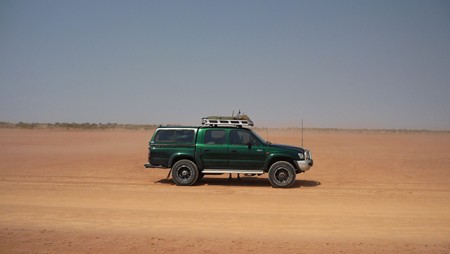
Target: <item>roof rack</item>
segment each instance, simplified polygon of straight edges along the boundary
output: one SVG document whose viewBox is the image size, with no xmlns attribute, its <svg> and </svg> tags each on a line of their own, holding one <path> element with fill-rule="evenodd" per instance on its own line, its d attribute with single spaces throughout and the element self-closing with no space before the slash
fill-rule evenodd
<svg viewBox="0 0 450 254">
<path fill-rule="evenodd" d="M 210 116 L 202 118 L 202 126 L 208 126 L 217 127 L 221 126 L 242 127 L 250 127 L 254 126 L 253 121 L 246 115 L 239 115 L 235 116 Z"/>
</svg>

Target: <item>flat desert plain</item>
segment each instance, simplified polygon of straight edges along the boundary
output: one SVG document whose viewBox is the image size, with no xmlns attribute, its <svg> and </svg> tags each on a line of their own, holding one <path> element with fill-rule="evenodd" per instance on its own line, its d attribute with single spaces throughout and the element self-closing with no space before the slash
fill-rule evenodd
<svg viewBox="0 0 450 254">
<path fill-rule="evenodd" d="M 147 145 L 153 131 L 106 130 L 102 131 L 41 130 L 0 129 L 0 253 L 450 253 L 450 133 L 374 133 L 305 131 L 304 145 L 313 151 L 315 166 L 305 174 L 299 174 L 292 189 L 276 189 L 271 187 L 266 175 L 227 180 L 227 175 L 207 177 L 194 186 L 188 187 L 175 186 L 167 177 L 168 169 L 145 169 Z M 300 131 L 270 130 L 268 137 L 274 143 L 301 145 Z M 264 130 L 260 135 L 267 137 Z"/>
</svg>

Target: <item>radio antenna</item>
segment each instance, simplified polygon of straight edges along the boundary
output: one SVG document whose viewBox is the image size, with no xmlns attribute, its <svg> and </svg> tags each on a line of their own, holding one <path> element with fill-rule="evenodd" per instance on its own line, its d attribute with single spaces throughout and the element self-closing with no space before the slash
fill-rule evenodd
<svg viewBox="0 0 450 254">
<path fill-rule="evenodd" d="M 301 120 L 301 142 L 303 148 L 303 129 L 304 131 L 303 124 L 303 117 Z"/>
</svg>

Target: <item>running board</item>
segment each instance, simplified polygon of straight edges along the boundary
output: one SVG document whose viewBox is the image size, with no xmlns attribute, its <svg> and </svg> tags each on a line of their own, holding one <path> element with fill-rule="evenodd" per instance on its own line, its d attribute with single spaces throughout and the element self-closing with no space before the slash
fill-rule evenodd
<svg viewBox="0 0 450 254">
<path fill-rule="evenodd" d="M 231 169 L 205 169 L 201 172 L 205 174 L 212 173 L 225 173 L 246 174 L 262 174 L 265 172 L 262 170 L 249 170 Z"/>
<path fill-rule="evenodd" d="M 147 163 L 143 165 L 145 166 L 143 167 L 148 168 L 166 168 L 164 167 L 155 165 L 149 164 L 151 163 Z"/>
</svg>

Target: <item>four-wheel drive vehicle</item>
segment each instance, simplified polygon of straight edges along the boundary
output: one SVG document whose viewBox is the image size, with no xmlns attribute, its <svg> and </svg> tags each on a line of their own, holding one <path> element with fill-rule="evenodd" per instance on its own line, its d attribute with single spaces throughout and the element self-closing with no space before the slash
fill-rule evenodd
<svg viewBox="0 0 450 254">
<path fill-rule="evenodd" d="M 269 174 L 268 178 L 272 186 L 276 188 L 288 188 L 295 182 L 296 174 L 309 170 L 313 164 L 311 152 L 303 148 L 283 145 L 277 145 L 267 142 L 250 129 L 239 127 L 225 127 L 203 126 L 201 127 L 159 127 L 154 133 L 149 145 L 148 163 L 144 167 L 151 168 L 156 167 L 171 168 L 173 181 L 178 185 L 192 185 L 206 174 L 218 174 L 233 173 L 251 175 Z"/>
</svg>

